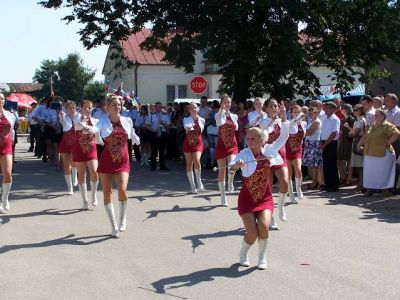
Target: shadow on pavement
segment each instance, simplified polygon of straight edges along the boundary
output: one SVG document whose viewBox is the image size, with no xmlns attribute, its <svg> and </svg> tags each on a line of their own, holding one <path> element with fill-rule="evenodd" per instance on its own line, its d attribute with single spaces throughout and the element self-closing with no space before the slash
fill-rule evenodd
<svg viewBox="0 0 400 300">
<path fill-rule="evenodd" d="M 103 242 L 112 238 L 110 235 L 100 235 L 94 236 L 78 237 L 74 238 L 75 236 L 73 233 L 64 237 L 59 238 L 47 241 L 37 243 L 33 243 L 14 245 L 0 245 L 0 254 L 3 254 L 7 252 L 21 249 L 32 248 L 39 248 L 55 246 L 62 245 L 67 245 L 86 246 Z"/>
<path fill-rule="evenodd" d="M 159 214 L 165 213 L 169 213 L 182 212 L 189 211 L 204 212 L 212 210 L 220 206 L 211 206 L 191 207 L 186 207 L 182 208 L 178 205 L 175 205 L 172 209 L 162 210 L 155 210 L 145 212 L 150 215 L 143 221 L 153 218 L 158 217 Z"/>
<path fill-rule="evenodd" d="M 205 244 L 201 241 L 205 239 L 216 238 L 221 238 L 229 236 L 244 236 L 245 232 L 245 228 L 241 228 L 237 229 L 228 231 L 221 231 L 213 233 L 207 234 L 201 234 L 188 236 L 181 238 L 184 240 L 190 240 L 192 244 L 193 253 L 195 253 L 196 248 Z"/>
<path fill-rule="evenodd" d="M 176 289 L 183 287 L 190 287 L 196 285 L 200 283 L 214 281 L 217 277 L 228 278 L 239 278 L 247 275 L 251 273 L 256 270 L 256 267 L 248 268 L 243 270 L 239 270 L 240 266 L 239 264 L 234 264 L 228 268 L 214 268 L 198 271 L 185 275 L 176 276 L 164 278 L 152 283 L 155 290 L 154 292 L 156 293 L 168 295 L 183 299 L 188 299 L 186 298 L 177 296 L 167 293 L 166 290 Z"/>
<path fill-rule="evenodd" d="M 38 216 L 59 216 L 75 214 L 81 212 L 86 211 L 87 210 L 80 209 L 60 210 L 51 209 L 47 209 L 42 211 L 36 212 L 32 212 L 23 214 L 13 215 L 0 215 L 0 226 L 4 225 L 7 223 L 12 219 L 24 218 L 28 218 Z"/>
</svg>

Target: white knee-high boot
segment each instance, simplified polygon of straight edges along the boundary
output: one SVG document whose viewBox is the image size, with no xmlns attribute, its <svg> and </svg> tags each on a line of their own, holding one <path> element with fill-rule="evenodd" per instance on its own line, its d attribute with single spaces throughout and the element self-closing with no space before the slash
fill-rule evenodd
<svg viewBox="0 0 400 300">
<path fill-rule="evenodd" d="M 126 230 L 127 224 L 126 218 L 127 214 L 127 200 L 123 201 L 120 201 L 120 222 L 119 231 L 123 232 L 124 231 Z"/>
<path fill-rule="evenodd" d="M 71 173 L 72 179 L 72 184 L 74 187 L 78 186 L 77 172 L 77 168 L 76 167 L 72 167 L 72 175 Z"/>
<path fill-rule="evenodd" d="M 303 199 L 303 193 L 301 187 L 302 181 L 302 177 L 297 178 L 296 176 L 295 178 L 296 188 L 296 192 L 299 199 Z"/>
<path fill-rule="evenodd" d="M 229 193 L 233 193 L 234 191 L 234 180 L 235 172 L 229 172 L 228 170 L 228 191 Z"/>
<path fill-rule="evenodd" d="M 199 191 L 204 191 L 204 187 L 202 183 L 201 176 L 201 168 L 197 169 L 194 169 L 195 174 L 196 176 L 197 186 Z"/>
<path fill-rule="evenodd" d="M 3 211 L 7 211 L 10 209 L 9 200 L 8 198 L 12 183 L 3 183 L 2 186 L 2 209 Z"/>
<path fill-rule="evenodd" d="M 79 190 L 80 190 L 83 203 L 83 209 L 87 210 L 89 208 L 88 206 L 87 191 L 87 187 L 86 183 L 82 184 L 79 184 Z"/>
<path fill-rule="evenodd" d="M 245 267 L 249 267 L 250 265 L 248 254 L 249 250 L 252 245 L 247 243 L 243 238 L 242 242 L 242 246 L 240 252 L 239 261 L 240 259 L 240 265 Z"/>
<path fill-rule="evenodd" d="M 225 181 L 221 181 L 223 182 L 218 182 L 219 190 L 221 194 L 221 204 L 222 206 L 226 206 L 227 208 L 228 204 L 225 191 Z"/>
<path fill-rule="evenodd" d="M 67 193 L 68 195 L 72 195 L 73 194 L 73 190 L 72 179 L 71 174 L 67 174 L 69 175 L 64 175 L 66 183 L 67 183 Z"/>
<path fill-rule="evenodd" d="M 258 269 L 261 270 L 265 270 L 267 267 L 267 259 L 266 255 L 268 242 L 268 239 L 260 239 L 259 237 L 258 242 L 259 249 L 258 262 Z"/>
<path fill-rule="evenodd" d="M 286 221 L 286 215 L 284 207 L 284 205 L 286 198 L 286 193 L 279 193 L 278 206 L 279 217 L 281 221 Z"/>
<path fill-rule="evenodd" d="M 97 197 L 97 190 L 99 181 L 98 180 L 96 181 L 90 181 L 91 191 L 91 198 L 92 204 L 93 206 L 97 206 L 98 202 Z"/>
<path fill-rule="evenodd" d="M 279 227 L 276 222 L 272 214 L 271 218 L 271 222 L 269 226 L 269 229 L 272 230 L 279 230 Z"/>
<path fill-rule="evenodd" d="M 112 231 L 111 232 L 111 236 L 116 237 L 114 238 L 119 238 L 119 232 L 116 220 L 115 221 L 115 217 L 113 205 L 114 204 L 110 203 L 106 205 L 105 206 L 106 212 L 108 216 L 110 222 Z"/>
<path fill-rule="evenodd" d="M 191 171 L 192 172 L 187 172 L 187 176 L 190 184 L 191 189 L 191 193 L 197 194 L 197 190 L 195 185 L 193 172 Z"/>
<path fill-rule="evenodd" d="M 298 203 L 298 201 L 295 196 L 293 190 L 293 184 L 292 180 L 289 180 L 288 190 L 289 196 L 291 203 L 296 204 Z"/>
</svg>

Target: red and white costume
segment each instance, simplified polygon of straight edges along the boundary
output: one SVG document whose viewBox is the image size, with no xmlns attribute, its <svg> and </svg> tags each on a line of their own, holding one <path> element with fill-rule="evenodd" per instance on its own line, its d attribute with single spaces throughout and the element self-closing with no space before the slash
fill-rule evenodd
<svg viewBox="0 0 400 300">
<path fill-rule="evenodd" d="M 216 153 L 215 155 L 217 160 L 221 159 L 233 154 L 234 155 L 238 153 L 238 145 L 236 137 L 236 132 L 238 129 L 238 125 L 237 121 L 238 119 L 237 115 L 230 113 L 228 117 L 225 111 L 221 111 L 215 114 L 216 124 L 218 128 L 218 137 L 216 149 Z"/>
<path fill-rule="evenodd" d="M 140 138 L 136 135 L 132 120 L 127 117 L 120 116 L 120 121 L 116 123 L 111 122 L 110 118 L 104 118 L 99 121 L 96 127 L 104 141 L 104 148 L 99 162 L 98 173 L 105 173 L 114 174 L 124 172 L 130 173 L 130 165 L 128 151 L 128 139 L 131 139 L 133 144 L 140 145 Z"/>
<path fill-rule="evenodd" d="M 299 121 L 295 124 L 298 126 L 291 126 L 288 140 L 287 141 L 285 147 L 287 160 L 302 159 L 303 142 L 306 131 L 306 122 L 302 121 Z"/>
<path fill-rule="evenodd" d="M 14 132 L 15 120 L 16 122 L 14 115 L 7 111 L 3 109 L 3 114 L 1 118 L 0 119 L 0 155 L 11 155 L 13 154 L 12 147 L 14 136 Z"/>
<path fill-rule="evenodd" d="M 69 117 L 68 115 L 64 114 L 60 119 L 61 124 L 63 129 L 63 134 L 62 139 L 58 147 L 59 153 L 72 153 L 73 151 L 74 146 L 76 143 L 76 136 L 74 124 L 74 120 Z"/>
<path fill-rule="evenodd" d="M 188 130 L 182 146 L 183 152 L 201 152 L 203 151 L 203 147 L 202 132 L 204 129 L 205 119 L 199 116 L 198 116 L 197 120 L 192 120 L 194 119 L 190 116 L 186 118 L 184 118 L 183 122 L 184 128 Z"/>
<path fill-rule="evenodd" d="M 87 128 L 91 127 L 96 126 L 100 120 L 90 117 L 82 121 L 80 115 L 74 119 L 74 124 L 76 135 L 76 142 L 73 148 L 73 161 L 78 162 L 83 162 L 93 160 L 97 160 L 96 141 L 96 134 Z"/>
</svg>

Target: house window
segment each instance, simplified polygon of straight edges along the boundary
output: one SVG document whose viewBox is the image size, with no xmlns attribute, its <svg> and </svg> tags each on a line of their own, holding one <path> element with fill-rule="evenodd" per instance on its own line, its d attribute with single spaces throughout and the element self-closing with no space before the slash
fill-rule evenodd
<svg viewBox="0 0 400 300">
<path fill-rule="evenodd" d="M 177 98 L 187 98 L 187 85 L 167 85 L 167 102 L 172 102 Z"/>
</svg>

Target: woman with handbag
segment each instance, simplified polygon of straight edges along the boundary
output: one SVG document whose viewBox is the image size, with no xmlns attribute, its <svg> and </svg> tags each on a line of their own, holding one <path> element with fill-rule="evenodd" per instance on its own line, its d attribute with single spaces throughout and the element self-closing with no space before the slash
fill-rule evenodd
<svg viewBox="0 0 400 300">
<path fill-rule="evenodd" d="M 350 166 L 353 168 L 353 173 L 356 171 L 358 175 L 358 182 L 355 190 L 360 192 L 364 190 L 362 185 L 363 181 L 363 153 L 356 148 L 358 144 L 365 132 L 366 126 L 366 121 L 364 117 L 364 108 L 360 103 L 354 106 L 353 112 L 356 119 L 354 125 L 350 130 L 350 136 L 353 136 L 352 149 Z"/>
<path fill-rule="evenodd" d="M 74 119 L 74 124 L 76 135 L 76 142 L 73 148 L 73 158 L 78 170 L 78 184 L 83 203 L 83 209 L 89 209 L 87 194 L 86 173 L 86 169 L 88 168 L 90 176 L 91 195 L 92 205 L 95 206 L 98 204 L 97 196 L 98 178 L 97 170 L 98 164 L 98 159 L 96 147 L 96 140 L 100 140 L 89 128 L 96 125 L 100 120 L 91 117 L 91 112 L 94 104 L 89 100 L 84 100 L 81 107 L 79 116 Z"/>
</svg>

